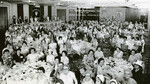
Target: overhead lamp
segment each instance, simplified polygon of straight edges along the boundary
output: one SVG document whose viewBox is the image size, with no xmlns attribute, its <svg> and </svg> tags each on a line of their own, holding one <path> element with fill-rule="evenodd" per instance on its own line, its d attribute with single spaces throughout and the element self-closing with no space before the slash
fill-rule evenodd
<svg viewBox="0 0 150 84">
<path fill-rule="evenodd" d="M 4 1 L 0 1 L 0 4 L 4 4 Z"/>
</svg>

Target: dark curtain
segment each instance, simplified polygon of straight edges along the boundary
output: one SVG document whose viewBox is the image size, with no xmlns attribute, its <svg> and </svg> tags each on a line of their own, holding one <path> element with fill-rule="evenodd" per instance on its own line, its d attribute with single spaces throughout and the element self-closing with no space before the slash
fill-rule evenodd
<svg viewBox="0 0 150 84">
<path fill-rule="evenodd" d="M 77 20 L 79 20 L 79 10 L 81 9 L 77 8 Z"/>
<path fill-rule="evenodd" d="M 48 6 L 48 15 L 51 21 L 52 17 L 52 13 L 51 15 L 52 11 L 51 6 Z"/>
<path fill-rule="evenodd" d="M 29 16 L 30 18 L 33 17 L 33 14 L 32 10 L 34 6 L 33 5 L 29 5 Z"/>
<path fill-rule="evenodd" d="M 24 18 L 23 9 L 23 4 L 17 4 L 18 13 L 18 17 L 22 16 L 21 17 L 23 21 Z"/>
<path fill-rule="evenodd" d="M 0 7 L 0 28 L 2 29 L 6 29 L 8 24 L 8 18 L 7 7 Z"/>
<path fill-rule="evenodd" d="M 5 32 L 8 27 L 8 16 L 7 7 L 0 7 L 0 42 L 1 40 L 0 45 L 0 59 L 1 61 L 2 51 L 2 50 L 5 46 L 4 47 L 5 36 Z"/>
<path fill-rule="evenodd" d="M 43 22 L 44 20 L 44 6 L 42 6 L 44 5 L 40 6 L 40 21 Z"/>
<path fill-rule="evenodd" d="M 32 16 L 33 18 L 36 17 L 38 17 L 40 22 L 43 22 L 44 18 L 44 6 L 37 7 L 33 5 L 29 5 L 29 15 L 30 19 Z M 38 15 L 36 16 L 35 13 L 36 12 L 38 12 Z"/>
</svg>

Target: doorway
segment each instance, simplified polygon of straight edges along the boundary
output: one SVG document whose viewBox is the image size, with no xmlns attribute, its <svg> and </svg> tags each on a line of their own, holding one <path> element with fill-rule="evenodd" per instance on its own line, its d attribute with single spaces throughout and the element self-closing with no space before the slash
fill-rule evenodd
<svg viewBox="0 0 150 84">
<path fill-rule="evenodd" d="M 57 9 L 57 16 L 59 19 L 60 20 L 66 20 L 66 9 Z"/>
<path fill-rule="evenodd" d="M 8 24 L 8 18 L 7 7 L 0 7 L 0 31 L 2 29 L 6 29 Z"/>
<path fill-rule="evenodd" d="M 6 46 L 4 45 L 5 39 L 5 32 L 8 27 L 8 14 L 7 9 L 8 11 L 7 7 L 0 7 L 0 42 L 1 40 L 0 45 L 0 59 L 1 61 L 2 51 L 2 49 Z"/>
</svg>

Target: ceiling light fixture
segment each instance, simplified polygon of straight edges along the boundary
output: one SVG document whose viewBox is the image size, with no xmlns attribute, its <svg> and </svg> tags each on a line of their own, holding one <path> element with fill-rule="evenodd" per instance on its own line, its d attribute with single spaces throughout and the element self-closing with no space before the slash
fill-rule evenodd
<svg viewBox="0 0 150 84">
<path fill-rule="evenodd" d="M 4 2 L 2 1 L 0 1 L 0 4 L 4 4 Z"/>
</svg>

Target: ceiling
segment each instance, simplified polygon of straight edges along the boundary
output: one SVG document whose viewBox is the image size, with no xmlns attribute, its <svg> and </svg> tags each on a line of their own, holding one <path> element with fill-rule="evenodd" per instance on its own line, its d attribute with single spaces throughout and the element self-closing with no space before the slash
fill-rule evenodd
<svg viewBox="0 0 150 84">
<path fill-rule="evenodd" d="M 135 6 L 142 6 L 140 7 L 146 6 L 150 8 L 149 6 L 150 4 L 150 0 L 0 0 L 0 1 L 4 1 L 12 3 L 18 3 L 29 4 L 33 3 L 36 4 L 40 4 L 55 5 L 67 5 L 81 7 L 87 7 L 102 6 L 130 6 L 128 7 Z"/>
</svg>

